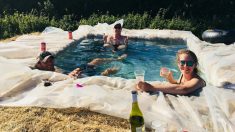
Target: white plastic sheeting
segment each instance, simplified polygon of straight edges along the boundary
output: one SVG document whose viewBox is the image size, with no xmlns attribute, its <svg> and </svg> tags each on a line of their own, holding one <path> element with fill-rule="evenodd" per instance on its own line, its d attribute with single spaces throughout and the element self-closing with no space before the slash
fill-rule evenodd
<svg viewBox="0 0 235 132">
<path fill-rule="evenodd" d="M 0 105 L 7 106 L 29 106 L 52 107 L 85 107 L 95 111 L 128 119 L 131 108 L 131 96 L 130 91 L 135 87 L 135 80 L 129 80 L 121 78 L 114 78 L 99 76 L 85 78 L 74 80 L 63 74 L 52 72 L 36 70 L 31 70 L 28 66 L 35 63 L 36 57 L 39 52 L 40 41 L 47 42 L 47 49 L 55 53 L 61 50 L 73 41 L 68 39 L 68 32 L 54 27 L 48 27 L 40 36 L 30 35 L 25 35 L 10 43 L 0 45 Z M 168 123 L 168 131 L 185 130 L 198 132 L 201 131 L 231 132 L 235 130 L 235 96 L 234 91 L 216 87 L 226 85 L 226 87 L 233 88 L 235 81 L 235 60 L 234 45 L 227 46 L 223 44 L 218 44 L 212 45 L 201 41 L 190 32 L 184 31 L 160 30 L 142 29 L 144 30 L 133 30 L 123 29 L 123 34 L 127 35 L 131 38 L 143 38 L 147 39 L 160 38 L 165 38 L 182 39 L 187 43 L 188 47 L 196 53 L 199 58 L 200 68 L 205 74 L 206 79 L 210 84 L 204 88 L 199 97 L 177 96 L 160 94 L 151 96 L 146 93 L 139 93 L 138 99 L 140 107 L 144 115 L 146 126 L 150 127 L 151 121 L 157 120 Z M 112 32 L 112 25 L 101 23 L 93 27 L 88 25 L 80 26 L 73 34 L 74 39 L 80 40 L 90 34 L 98 36 Z M 52 86 L 44 87 L 43 82 L 46 78 L 52 82 Z M 76 87 L 77 82 L 84 87 Z"/>
</svg>

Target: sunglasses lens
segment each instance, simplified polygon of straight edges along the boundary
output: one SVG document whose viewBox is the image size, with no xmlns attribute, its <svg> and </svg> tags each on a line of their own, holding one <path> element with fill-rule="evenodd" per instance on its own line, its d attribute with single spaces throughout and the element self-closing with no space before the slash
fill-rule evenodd
<svg viewBox="0 0 235 132">
<path fill-rule="evenodd" d="M 192 61 L 180 61 L 180 65 L 183 66 L 186 64 L 186 66 L 192 67 L 194 64 L 194 62 Z"/>
<path fill-rule="evenodd" d="M 180 65 L 183 66 L 185 65 L 185 61 L 180 61 Z"/>
<path fill-rule="evenodd" d="M 194 63 L 193 61 L 188 61 L 186 65 L 192 67 Z"/>
</svg>

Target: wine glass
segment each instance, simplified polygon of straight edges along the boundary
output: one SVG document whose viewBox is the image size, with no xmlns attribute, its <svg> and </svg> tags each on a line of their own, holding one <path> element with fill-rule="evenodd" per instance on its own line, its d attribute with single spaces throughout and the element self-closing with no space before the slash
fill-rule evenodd
<svg viewBox="0 0 235 132">
<path fill-rule="evenodd" d="M 166 80 L 167 82 L 166 78 L 169 76 L 170 72 L 170 69 L 166 67 L 162 67 L 160 70 L 160 76 L 165 78 L 165 82 Z"/>
<path fill-rule="evenodd" d="M 166 132 L 167 130 L 167 123 L 159 120 L 155 120 L 151 122 L 151 127 L 153 132 Z"/>
<path fill-rule="evenodd" d="M 140 81 L 144 81 L 144 79 L 145 71 L 141 69 L 137 70 L 134 71 L 134 72 L 136 80 L 136 84 L 137 83 Z"/>
</svg>

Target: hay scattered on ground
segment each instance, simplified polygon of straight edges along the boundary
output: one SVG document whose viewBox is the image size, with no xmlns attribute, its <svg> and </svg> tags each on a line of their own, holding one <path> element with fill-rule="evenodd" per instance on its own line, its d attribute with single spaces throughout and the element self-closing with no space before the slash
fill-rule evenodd
<svg viewBox="0 0 235 132">
<path fill-rule="evenodd" d="M 10 38 L 4 39 L 0 39 L 0 42 L 6 43 L 9 42 L 14 41 L 19 37 L 23 35 L 17 35 L 15 36 Z M 40 35 L 42 33 L 38 32 L 34 32 L 29 34 L 27 35 Z"/>
<path fill-rule="evenodd" d="M 31 131 L 35 132 L 40 131 L 51 131 L 55 132 L 62 131 L 68 131 L 91 132 L 129 132 L 130 130 L 128 120 L 120 118 L 102 114 L 90 111 L 84 108 L 65 108 L 61 109 L 57 108 L 52 108 L 30 107 L 0 107 L 0 131 Z"/>
</svg>

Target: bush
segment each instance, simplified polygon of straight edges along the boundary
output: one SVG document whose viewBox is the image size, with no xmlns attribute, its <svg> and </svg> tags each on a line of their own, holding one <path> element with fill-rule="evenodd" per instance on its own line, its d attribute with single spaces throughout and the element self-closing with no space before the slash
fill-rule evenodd
<svg viewBox="0 0 235 132">
<path fill-rule="evenodd" d="M 79 20 L 79 25 L 91 25 L 93 26 L 99 23 L 107 23 L 109 24 L 114 23 L 118 18 L 119 20 L 118 16 L 109 15 L 108 11 L 105 15 L 93 14 L 88 18 L 87 19 L 85 18 L 81 18 L 80 22 Z"/>
<path fill-rule="evenodd" d="M 125 28 L 132 29 L 142 29 L 148 27 L 148 26 L 150 22 L 150 17 L 146 12 L 142 15 L 140 14 L 136 14 L 130 13 L 127 15 L 123 15 L 122 18 L 124 19 L 125 23 Z"/>
<path fill-rule="evenodd" d="M 4 16 L 2 19 L 1 17 L 0 24 L 1 27 L 0 34 L 4 35 L 0 37 L 2 38 L 5 38 L 10 37 L 15 35 L 20 34 L 19 24 L 17 18 L 13 17 L 15 16 L 8 15 L 4 15 Z"/>
<path fill-rule="evenodd" d="M 167 24 L 167 28 L 170 29 L 179 30 L 194 31 L 195 31 L 195 29 L 192 24 L 192 23 L 187 20 L 183 20 L 177 17 L 178 18 L 174 18 L 170 20 L 168 20 Z"/>
<path fill-rule="evenodd" d="M 20 34 L 42 31 L 46 27 L 49 25 L 49 19 L 46 17 L 40 16 L 36 16 L 32 14 L 24 14 L 16 12 L 12 15 L 5 14 L 1 19 L 0 17 L 0 25 L 1 31 L 0 29 L 0 34 L 2 34 L 2 36 L 0 36 L 0 38 L 6 38 L 14 36 Z"/>
<path fill-rule="evenodd" d="M 40 16 L 38 17 L 31 14 L 27 15 L 21 14 L 18 16 L 22 18 L 20 19 L 19 20 L 19 26 L 20 32 L 21 34 L 33 32 L 41 31 L 48 25 L 49 25 L 50 22 L 48 18 L 43 16 Z"/>
<path fill-rule="evenodd" d="M 64 15 L 62 19 L 58 20 L 57 20 L 54 18 L 52 19 L 50 23 L 51 25 L 52 26 L 60 28 L 67 31 L 72 31 L 77 29 L 78 25 L 76 21 L 74 20 L 74 16 L 72 15 Z"/>
<path fill-rule="evenodd" d="M 154 29 L 163 29 L 167 27 L 167 20 L 162 19 L 160 16 L 156 16 L 153 20 L 151 20 L 149 27 L 149 28 Z"/>
<path fill-rule="evenodd" d="M 166 19 L 165 16 L 167 10 L 163 9 L 160 9 L 157 15 L 153 18 L 146 12 L 143 14 L 138 14 L 130 13 L 126 15 L 120 16 L 116 16 L 110 15 L 108 12 L 104 15 L 100 14 L 93 14 L 88 18 L 81 18 L 80 21 L 77 21 L 74 15 L 65 15 L 60 19 L 56 19 L 55 17 L 51 17 L 51 19 L 47 16 L 39 14 L 33 10 L 30 13 L 26 14 L 15 12 L 13 15 L 5 14 L 0 18 L 0 34 L 1 34 L 0 38 L 4 38 L 11 37 L 16 35 L 34 32 L 39 32 L 43 31 L 46 27 L 51 26 L 57 27 L 67 31 L 71 31 L 76 30 L 79 25 L 95 25 L 99 23 L 106 23 L 110 24 L 120 19 L 124 19 L 124 28 L 133 29 L 141 29 L 145 28 L 158 29 L 167 29 L 182 30 L 186 30 L 191 31 L 199 35 L 201 31 L 206 28 L 206 24 L 202 25 L 199 24 L 195 21 L 191 21 L 182 19 L 177 17 L 170 19 Z"/>
</svg>

